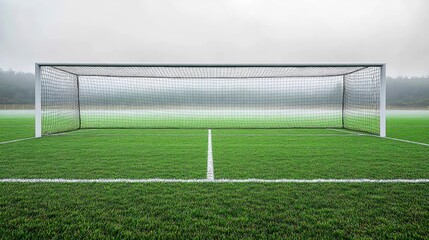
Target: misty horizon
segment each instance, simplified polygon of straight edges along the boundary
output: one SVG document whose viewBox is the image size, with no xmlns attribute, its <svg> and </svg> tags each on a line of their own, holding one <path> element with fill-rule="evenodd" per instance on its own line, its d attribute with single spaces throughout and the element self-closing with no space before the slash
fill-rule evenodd
<svg viewBox="0 0 429 240">
<path fill-rule="evenodd" d="M 46 0 L 22 1 L 0 0 L 0 67 L 26 72 L 34 72 L 34 62 L 91 62 L 95 63 L 112 62 L 206 63 L 262 63 L 357 62 L 379 62 L 387 64 L 387 75 L 392 77 L 403 76 L 429 76 L 429 36 L 426 29 L 429 22 L 429 1 L 419 0 L 408 1 L 404 0 L 369 0 L 353 1 L 327 0 L 322 2 L 314 0 L 293 1 L 259 0 L 222 0 L 214 2 L 197 0 L 172 1 L 168 0 L 129 1 L 125 4 L 118 1 L 60 1 Z"/>
</svg>

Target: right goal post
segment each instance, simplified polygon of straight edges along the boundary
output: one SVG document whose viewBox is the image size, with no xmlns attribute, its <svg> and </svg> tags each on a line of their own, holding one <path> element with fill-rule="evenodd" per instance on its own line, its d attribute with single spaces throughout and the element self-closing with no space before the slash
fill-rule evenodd
<svg viewBox="0 0 429 240">
<path fill-rule="evenodd" d="M 36 81 L 36 138 L 43 135 L 82 129 L 109 128 L 305 128 L 341 128 L 370 133 L 382 137 L 386 137 L 386 99 L 385 64 L 360 63 L 346 64 L 179 64 L 89 64 L 41 63 L 35 65 Z"/>
</svg>

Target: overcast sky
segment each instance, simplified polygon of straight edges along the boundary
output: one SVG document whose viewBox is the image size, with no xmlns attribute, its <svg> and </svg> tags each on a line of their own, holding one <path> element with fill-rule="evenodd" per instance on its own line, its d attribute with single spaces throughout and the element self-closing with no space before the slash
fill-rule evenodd
<svg viewBox="0 0 429 240">
<path fill-rule="evenodd" d="M 0 68 L 34 72 L 34 62 L 255 62 L 387 62 L 388 76 L 407 75 L 429 75 L 429 0 L 220 0 L 71 0 L 67 1 L 53 0 L 0 0 Z"/>
</svg>

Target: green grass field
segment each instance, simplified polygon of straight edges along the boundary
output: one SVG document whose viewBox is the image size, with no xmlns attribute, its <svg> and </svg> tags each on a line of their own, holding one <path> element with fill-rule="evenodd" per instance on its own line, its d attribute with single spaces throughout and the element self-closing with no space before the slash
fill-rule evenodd
<svg viewBox="0 0 429 240">
<path fill-rule="evenodd" d="M 244 238 L 290 238 L 339 239 L 343 238 L 406 239 L 429 239 L 429 183 L 265 183 L 199 182 L 177 183 L 34 183 L 0 182 L 0 238 L 9 239 L 88 238 L 179 238 L 183 239 Z M 212 129 L 212 140 L 215 179 L 429 179 L 429 146 L 422 145 L 328 129 Z M 77 131 L 40 138 L 0 144 L 0 179 L 22 178 L 27 179 L 205 179 L 207 172 L 208 131 L 203 129 L 126 129 L 84 129 Z M 387 124 L 388 137 L 429 144 L 429 112 L 407 112 L 389 112 Z M 33 117 L 27 112 L 0 111 L 0 142 L 33 137 Z"/>
</svg>

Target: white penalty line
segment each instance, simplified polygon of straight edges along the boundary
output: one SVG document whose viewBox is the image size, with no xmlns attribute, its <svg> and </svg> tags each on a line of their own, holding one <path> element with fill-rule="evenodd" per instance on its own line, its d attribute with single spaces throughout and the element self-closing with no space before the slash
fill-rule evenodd
<svg viewBox="0 0 429 240">
<path fill-rule="evenodd" d="M 429 179 L 270 179 L 207 179 L 161 179 L 157 178 L 151 179 L 64 179 L 60 178 L 56 179 L 24 179 L 13 178 L 9 179 L 0 179 L 0 183 L 429 183 Z"/>
<path fill-rule="evenodd" d="M 17 142 L 27 140 L 33 139 L 36 137 L 29 137 L 31 138 L 26 138 L 13 140 L 2 142 L 0 142 L 0 146 L 2 144 L 5 144 Z"/>
<path fill-rule="evenodd" d="M 208 152 L 207 159 L 207 180 L 212 181 L 214 180 L 214 167 L 213 163 L 212 146 L 212 140 L 211 129 L 208 129 L 208 149 L 207 154 Z"/>
</svg>

